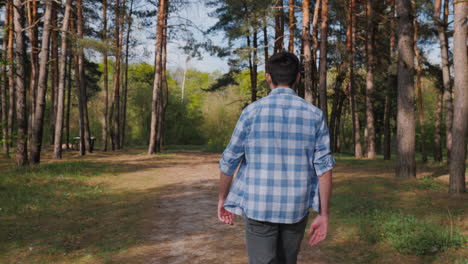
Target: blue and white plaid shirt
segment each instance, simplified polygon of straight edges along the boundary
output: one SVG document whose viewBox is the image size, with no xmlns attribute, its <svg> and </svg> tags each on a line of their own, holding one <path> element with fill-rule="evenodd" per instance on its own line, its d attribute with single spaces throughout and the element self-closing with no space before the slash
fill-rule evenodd
<svg viewBox="0 0 468 264">
<path fill-rule="evenodd" d="M 301 220 L 311 208 L 318 212 L 320 206 L 318 176 L 332 169 L 335 163 L 329 145 L 329 133 L 321 110 L 301 98 L 290 88 L 276 88 L 266 97 L 247 106 L 242 113 L 233 133 L 231 140 L 223 154 L 219 166 L 220 170 L 227 175 L 233 175 L 240 164 L 236 177 L 224 205 L 225 209 L 235 214 L 257 220 L 278 223 L 295 223 Z"/>
</svg>

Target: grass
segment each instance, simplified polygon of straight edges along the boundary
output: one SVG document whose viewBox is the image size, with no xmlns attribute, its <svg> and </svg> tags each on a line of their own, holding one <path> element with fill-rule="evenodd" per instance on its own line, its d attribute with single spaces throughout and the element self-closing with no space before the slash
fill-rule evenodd
<svg viewBox="0 0 468 264">
<path fill-rule="evenodd" d="M 147 223 L 155 219 L 145 219 L 145 212 L 150 211 L 155 198 L 141 192 L 120 191 L 112 188 L 112 181 L 124 181 L 117 177 L 122 174 L 116 166 L 87 160 L 78 159 L 22 168 L 8 166 L 8 161 L 0 160 L 2 167 L 0 174 L 0 263 L 110 263 L 113 257 L 137 245 L 145 245 L 144 237 L 149 231 Z M 467 245 L 468 223 L 467 195 L 451 196 L 447 193 L 448 185 L 436 177 L 447 173 L 445 164 L 430 163 L 425 165 L 418 164 L 419 179 L 404 181 L 393 178 L 394 161 L 355 159 L 349 155 L 337 155 L 336 177 L 334 183 L 330 239 L 320 246 L 327 255 L 329 263 L 445 263 L 468 264 L 468 249 Z M 170 164 L 180 150 L 205 151 L 205 147 L 195 146 L 170 146 L 167 151 L 154 157 Z M 94 179 L 106 177 L 110 175 L 107 185 L 95 183 Z M 132 149 L 124 153 L 138 156 L 144 152 L 140 149 Z"/>
<path fill-rule="evenodd" d="M 121 250 L 138 242 L 141 233 L 138 226 L 134 224 L 141 213 L 140 201 L 136 201 L 131 194 L 116 193 L 103 186 L 90 184 L 88 179 L 107 173 L 116 173 L 116 170 L 103 164 L 85 161 L 71 161 L 20 168 L 10 168 L 0 174 L 0 260 L 5 259 L 10 263 L 22 263 L 26 259 L 28 263 L 52 263 L 65 256 L 72 264 L 74 259 L 93 256 L 105 257 L 113 255 Z"/>
</svg>

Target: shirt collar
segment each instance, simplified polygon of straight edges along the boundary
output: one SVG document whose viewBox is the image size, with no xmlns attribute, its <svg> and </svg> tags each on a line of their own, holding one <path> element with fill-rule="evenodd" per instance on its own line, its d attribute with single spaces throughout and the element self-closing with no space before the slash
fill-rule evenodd
<svg viewBox="0 0 468 264">
<path fill-rule="evenodd" d="M 274 89 L 269 93 L 272 94 L 278 94 L 283 93 L 296 95 L 295 91 L 290 88 L 286 87 L 278 87 Z"/>
</svg>

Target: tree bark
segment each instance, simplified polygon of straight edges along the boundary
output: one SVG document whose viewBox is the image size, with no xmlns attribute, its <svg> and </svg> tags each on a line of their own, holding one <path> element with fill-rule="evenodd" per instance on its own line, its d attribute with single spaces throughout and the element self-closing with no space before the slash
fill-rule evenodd
<svg viewBox="0 0 468 264">
<path fill-rule="evenodd" d="M 367 14 L 367 28 L 366 33 L 367 37 L 366 39 L 367 61 L 366 88 L 366 119 L 367 139 L 366 137 L 367 145 L 367 158 L 372 159 L 376 158 L 376 151 L 375 147 L 376 141 L 375 137 L 374 112 L 374 94 L 375 90 L 374 85 L 374 72 L 375 62 L 374 53 L 375 33 L 374 10 L 374 5 L 373 0 L 367 0 L 366 6 Z"/>
<path fill-rule="evenodd" d="M 414 28 L 413 30 L 412 8 L 410 0 L 396 0 L 396 6 L 398 21 L 398 30 L 399 34 L 398 45 L 398 93 L 397 100 L 398 104 L 397 117 L 397 153 L 396 176 L 400 178 L 413 178 L 416 176 L 415 155 L 415 128 L 414 105 L 414 64 L 413 41 Z"/>
<path fill-rule="evenodd" d="M 39 65 L 39 59 L 38 54 L 39 50 L 39 46 L 38 27 L 35 22 L 38 18 L 38 1 L 26 1 L 27 13 L 28 27 L 31 50 L 30 55 L 31 65 L 29 83 L 29 107 L 28 138 L 29 142 L 33 141 L 33 127 L 35 122 L 34 118 L 36 107 L 37 91 L 38 87 Z"/>
<path fill-rule="evenodd" d="M 313 44 L 312 57 L 312 104 L 317 105 L 318 105 L 318 91 L 317 93 L 318 88 L 317 67 L 317 52 L 319 48 L 318 35 L 318 24 L 320 16 L 321 10 L 321 0 L 316 0 L 314 10 L 314 12 L 312 24 L 312 32 L 313 30 L 312 37 Z"/>
<path fill-rule="evenodd" d="M 282 0 L 276 0 L 275 5 L 275 38 L 274 53 L 276 53 L 280 52 L 284 50 L 284 40 L 283 42 L 284 34 L 284 21 L 284 15 L 283 4 Z"/>
<path fill-rule="evenodd" d="M 103 54 L 103 71 L 104 87 L 103 104 L 102 127 L 102 137 L 103 151 L 107 151 L 108 125 L 108 68 L 108 54 L 106 50 Z M 103 0 L 103 24 L 102 41 L 107 42 L 107 0 Z"/>
<path fill-rule="evenodd" d="M 313 103 L 312 79 L 312 63 L 310 28 L 310 4 L 309 0 L 303 0 L 302 3 L 303 25 L 302 36 L 303 45 L 304 63 L 304 86 L 305 100 L 308 102 Z"/>
<path fill-rule="evenodd" d="M 121 48 L 120 31 L 122 11 L 120 5 L 120 0 L 116 0 L 116 6 L 115 39 L 115 43 L 116 53 L 115 60 L 114 83 L 113 100 L 111 108 L 112 121 L 111 130 L 111 138 L 112 150 L 120 149 L 120 131 L 119 127 L 120 121 L 120 87 L 121 55 Z"/>
<path fill-rule="evenodd" d="M 70 22 L 71 22 L 71 26 L 73 39 L 74 51 L 73 62 L 74 68 L 75 80 L 77 92 L 79 113 L 79 125 L 80 145 L 79 143 L 80 155 L 82 156 L 86 154 L 84 131 L 85 131 L 84 120 L 84 116 L 82 100 L 82 87 L 81 82 L 83 81 L 80 72 L 79 62 L 80 63 L 79 57 L 81 56 L 81 49 L 77 44 L 79 36 L 77 36 L 77 26 L 75 21 L 76 17 L 73 17 Z M 78 0 L 77 6 L 78 12 L 82 6 L 80 4 L 81 0 Z M 79 14 L 76 15 L 79 17 Z"/>
<path fill-rule="evenodd" d="M 40 162 L 41 149 L 42 145 L 44 113 L 46 105 L 45 96 L 46 98 L 48 65 L 50 36 L 51 31 L 52 9 L 52 4 L 51 0 L 46 0 L 45 5 L 44 24 L 42 32 L 41 54 L 39 62 L 39 68 L 38 87 L 36 101 L 36 107 L 34 113 L 32 128 L 31 155 L 30 160 L 32 164 L 36 164 Z"/>
<path fill-rule="evenodd" d="M 67 34 L 69 23 L 71 7 L 72 0 L 67 0 L 65 10 L 61 32 L 61 55 L 59 58 L 59 75 L 58 82 L 59 80 L 58 88 L 56 120 L 55 121 L 54 152 L 53 159 L 60 159 L 62 155 L 63 115 L 64 115 L 64 104 L 65 82 L 67 50 Z"/>
<path fill-rule="evenodd" d="M 451 151 L 450 170 L 450 186 L 449 193 L 460 194 L 466 192 L 465 175 L 466 143 L 466 139 L 468 128 L 468 73 L 467 38 L 467 29 L 466 18 L 468 14 L 468 7 L 465 1 L 454 2 L 454 37 L 453 42 L 454 48 L 453 52 L 454 62 L 454 88 L 455 95 L 453 128 L 452 126 L 453 143 Z"/>
<path fill-rule="evenodd" d="M 123 105 L 122 110 L 123 108 L 122 115 L 123 119 L 121 133 L 121 139 L 120 146 L 123 148 L 125 140 L 126 118 L 127 108 L 127 104 L 128 82 L 128 68 L 129 54 L 130 38 L 132 22 L 133 6 L 133 0 L 131 0 L 130 5 L 129 14 L 127 18 L 127 30 L 126 41 L 125 62 L 125 72 L 124 76 L 123 97 Z M 163 65 L 164 67 L 164 62 Z"/>
<path fill-rule="evenodd" d="M 452 133 L 453 113 L 452 92 L 450 72 L 449 55 L 449 46 L 446 33 L 448 25 L 448 0 L 444 0 L 444 14 L 443 19 L 440 18 L 441 8 L 441 0 L 435 0 L 434 9 L 434 16 L 436 20 L 436 25 L 438 33 L 440 45 L 441 55 L 441 63 L 444 92 L 445 111 L 446 115 L 445 119 L 446 131 L 447 159 L 449 162 L 450 158 L 450 152 L 452 144 Z"/>
<path fill-rule="evenodd" d="M 434 137 L 434 161 L 437 162 L 441 162 L 442 160 L 442 146 L 441 137 L 442 139 L 441 130 L 441 123 L 443 115 L 443 90 L 438 88 L 437 93 L 437 104 L 435 116 L 435 121 L 434 128 L 435 126 Z"/>
<path fill-rule="evenodd" d="M 9 89 L 8 94 L 8 100 L 10 103 L 8 111 L 8 118 L 7 122 L 9 143 L 11 148 L 13 147 L 13 134 L 14 118 L 14 114 L 16 107 L 16 101 L 15 96 L 16 92 L 15 81 L 15 76 L 14 61 L 15 61 L 13 45 L 14 41 L 14 10 L 13 6 L 10 1 L 9 7 L 10 11 L 9 13 L 10 17 L 9 16 L 10 26 L 8 32 L 8 51 L 7 55 L 9 63 L 8 68 L 8 85 Z"/>
<path fill-rule="evenodd" d="M 384 160 L 390 160 L 391 156 L 391 125 L 390 121 L 392 118 L 392 114 L 391 109 L 393 100 L 392 99 L 392 92 L 395 88 L 396 80 L 397 63 L 395 53 L 395 43 L 396 39 L 395 34 L 395 0 L 390 0 L 390 12 L 391 16 L 390 21 L 390 47 L 389 54 L 390 62 L 388 67 L 387 78 L 386 90 L 385 97 L 384 122 Z"/>
<path fill-rule="evenodd" d="M 66 123 L 65 127 L 66 129 L 66 146 L 68 150 L 70 147 L 70 120 L 71 100 L 72 82 L 71 78 L 72 74 L 72 59 L 73 57 L 69 55 L 68 58 L 67 80 L 67 104 Z"/>
<path fill-rule="evenodd" d="M 420 129 L 420 148 L 422 156 L 422 162 L 423 164 L 427 163 L 427 157 L 425 133 L 424 115 L 422 87 L 421 79 L 422 77 L 422 61 L 417 43 L 418 37 L 418 28 L 417 16 L 414 19 L 414 52 L 416 57 L 417 65 L 416 71 L 417 75 L 417 81 L 416 83 L 418 95 L 419 121 Z"/>
<path fill-rule="evenodd" d="M 162 57 L 163 35 L 165 20 L 165 7 L 169 0 L 160 0 L 159 5 L 157 19 L 157 29 L 155 51 L 155 70 L 153 87 L 152 106 L 151 128 L 148 151 L 148 154 L 154 154 L 160 151 L 159 147 L 160 147 L 157 141 L 157 137 L 158 119 L 160 118 L 158 115 L 161 102 L 162 89 L 161 85 L 162 73 Z"/>
<path fill-rule="evenodd" d="M 349 64 L 349 82 L 350 102 L 353 130 L 354 154 L 356 158 L 363 158 L 362 150 L 360 128 L 359 115 L 357 109 L 356 95 L 355 86 L 354 76 L 355 54 L 355 46 L 356 24 L 356 19 L 354 15 L 355 9 L 355 0 L 350 0 L 348 14 L 348 19 L 351 26 L 350 32 L 351 36 L 349 44 L 348 58 Z"/>
<path fill-rule="evenodd" d="M 320 98 L 320 107 L 323 112 L 324 119 L 328 124 L 328 118 L 327 95 L 327 47 L 328 25 L 328 0 L 321 0 L 321 29 L 320 38 L 321 36 L 320 45 L 320 64 L 319 68 L 320 74 L 319 80 Z"/>
<path fill-rule="evenodd" d="M 51 55 L 50 63 L 50 67 L 51 76 L 50 80 L 51 88 L 51 97 L 50 118 L 50 145 L 54 145 L 55 128 L 55 124 L 57 112 L 58 98 L 59 66 L 58 59 L 58 47 L 57 32 L 56 28 L 58 27 L 58 13 L 57 7 L 55 2 L 52 2 L 52 14 L 51 25 L 52 29 L 50 35 L 51 33 L 51 42 L 50 57 Z"/>
<path fill-rule="evenodd" d="M 294 0 L 289 0 L 289 37 L 288 50 L 290 53 L 294 53 L 294 44 L 295 26 L 295 15 L 294 8 L 295 10 Z"/>
<path fill-rule="evenodd" d="M 167 28 L 168 10 L 168 4 L 166 5 L 165 24 L 163 35 L 162 54 L 162 75 L 161 82 L 163 95 L 162 96 L 160 119 L 159 134 L 158 132 L 159 137 L 158 141 L 160 150 L 162 150 L 164 145 L 164 138 L 165 116 L 168 104 L 169 97 L 169 93 L 167 79 L 166 74 L 167 52 L 167 32 L 168 26 Z"/>
<path fill-rule="evenodd" d="M 26 91 L 25 78 L 26 80 L 25 71 L 25 42 L 23 28 L 24 14 L 21 0 L 13 0 L 13 6 L 14 13 L 13 18 L 15 35 L 16 49 L 16 100 L 17 135 L 16 162 L 18 166 L 24 166 L 28 164 L 27 147 L 27 134 L 28 122 L 26 108 Z"/>
<path fill-rule="evenodd" d="M 267 31 L 268 24 L 266 14 L 263 20 L 263 32 L 264 50 L 264 54 L 265 70 L 268 63 L 269 54 L 268 50 L 269 50 L 268 44 L 269 46 L 268 39 L 268 29 Z"/>
<path fill-rule="evenodd" d="M 1 112 L 2 140 L 2 144 L 3 150 L 5 157 L 9 157 L 9 140 L 10 140 L 8 132 L 8 106 L 13 104 L 13 101 L 8 102 L 8 90 L 11 90 L 15 87 L 9 86 L 8 75 L 8 66 L 6 65 L 11 65 L 13 62 L 8 60 L 8 54 L 9 32 L 12 25 L 12 21 L 11 16 L 12 12 L 11 8 L 11 4 L 5 3 L 5 11 L 4 37 L 3 42 L 3 52 L 4 60 L 9 62 L 4 65 L 2 70 L 3 84 L 3 88 L 1 91 L 1 99 L 2 105 Z"/>
</svg>

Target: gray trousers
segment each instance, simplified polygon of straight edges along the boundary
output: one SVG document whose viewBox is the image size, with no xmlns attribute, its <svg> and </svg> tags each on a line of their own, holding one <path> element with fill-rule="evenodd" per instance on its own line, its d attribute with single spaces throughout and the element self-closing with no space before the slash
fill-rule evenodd
<svg viewBox="0 0 468 264">
<path fill-rule="evenodd" d="M 294 264 L 296 263 L 302 239 L 303 239 L 308 217 L 307 214 L 300 222 L 292 224 L 282 224 L 258 221 L 252 219 L 246 218 L 246 240 L 249 264 Z"/>
</svg>

